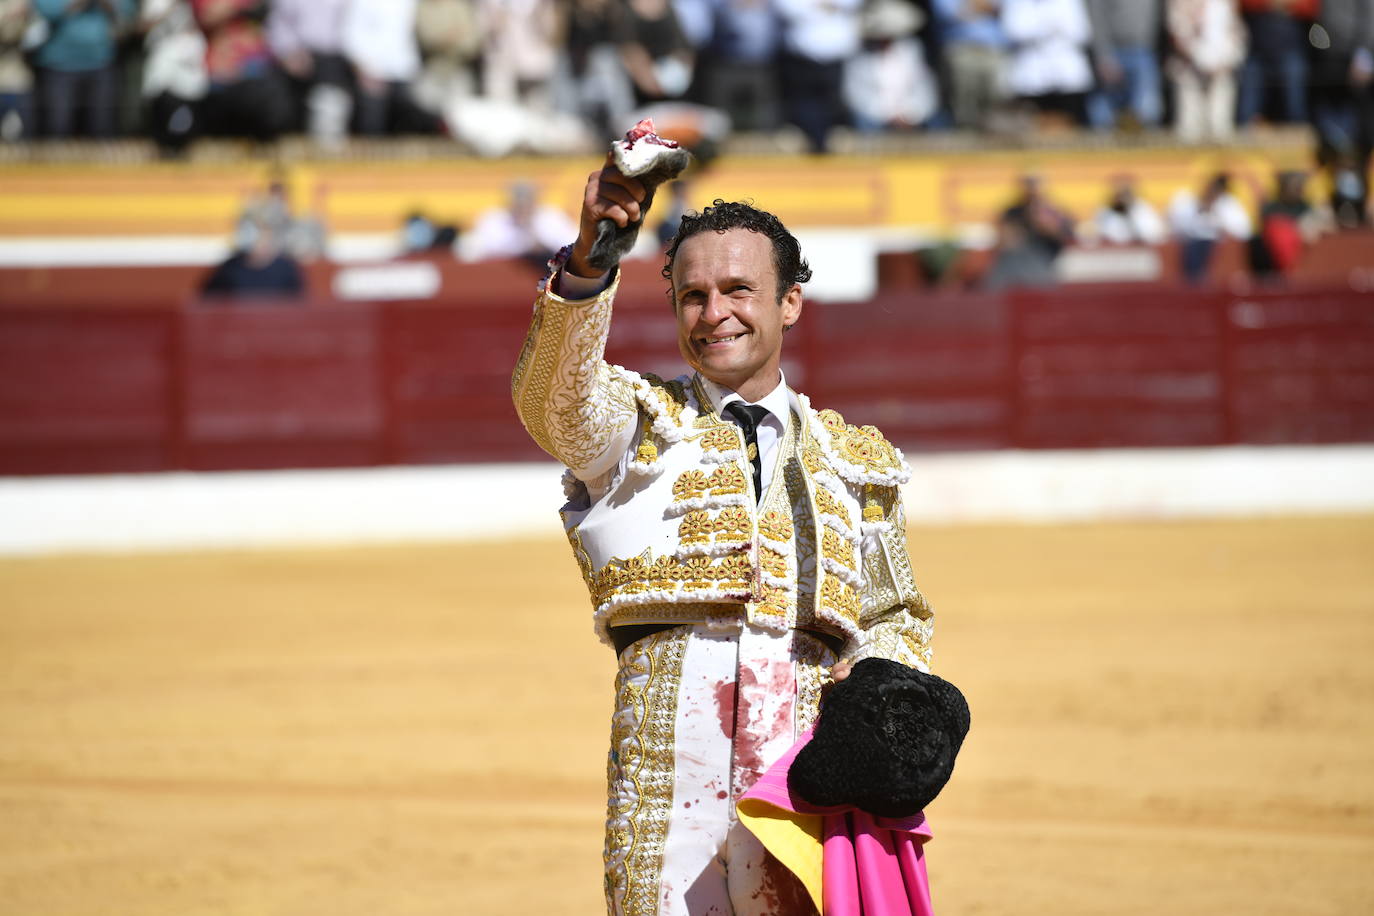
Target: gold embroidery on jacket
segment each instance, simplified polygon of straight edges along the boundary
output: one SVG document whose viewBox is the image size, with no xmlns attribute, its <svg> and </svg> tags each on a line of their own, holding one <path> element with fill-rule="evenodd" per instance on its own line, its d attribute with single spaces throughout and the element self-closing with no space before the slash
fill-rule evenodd
<svg viewBox="0 0 1374 916">
<path fill-rule="evenodd" d="M 610 319 L 615 284 L 589 302 L 575 304 L 544 291 L 536 302 L 535 313 L 512 378 L 512 393 L 518 413 L 532 437 L 547 452 L 572 468 L 588 467 L 606 452 L 610 442 L 638 412 L 633 385 L 602 359 Z"/>
<path fill-rule="evenodd" d="M 763 537 L 779 543 L 786 543 L 792 540 L 793 534 L 793 524 L 791 519 L 777 510 L 769 510 L 762 514 L 759 523 L 760 533 Z"/>
<path fill-rule="evenodd" d="M 847 507 L 824 487 L 817 487 L 815 493 L 817 508 L 820 514 L 833 516 L 842 522 L 847 527 L 852 528 L 851 516 Z"/>
<path fill-rule="evenodd" d="M 746 507 L 740 506 L 730 506 L 721 510 L 716 520 L 715 526 L 717 537 L 717 542 L 747 543 L 750 539 L 752 532 L 750 513 Z"/>
<path fill-rule="evenodd" d="M 712 473 L 709 479 L 709 488 L 713 495 L 721 496 L 746 493 L 748 489 L 746 478 L 741 468 L 735 464 L 723 464 Z"/>
<path fill-rule="evenodd" d="M 824 577 L 821 588 L 820 601 L 822 607 L 837 614 L 846 620 L 857 623 L 860 615 L 860 599 L 853 588 L 832 575 Z"/>
<path fill-rule="evenodd" d="M 657 903 L 658 882 L 672 806 L 674 779 L 676 711 L 686 640 L 685 632 L 669 630 L 649 637 L 628 647 L 616 677 L 616 714 L 612 723 L 611 748 L 608 758 L 608 806 L 604 858 L 607 901 L 615 912 L 655 912 Z"/>
<path fill-rule="evenodd" d="M 847 541 L 841 538 L 834 530 L 827 527 L 822 530 L 822 557 L 833 561 L 852 571 L 856 568 L 853 546 Z"/>
<path fill-rule="evenodd" d="M 786 555 L 766 546 L 760 548 L 760 565 L 764 572 L 781 579 L 788 577 L 789 565 Z"/>
<path fill-rule="evenodd" d="M 646 551 L 644 555 L 623 559 L 613 559 L 594 575 L 593 586 L 598 607 L 609 600 L 653 593 L 677 594 L 692 601 L 691 592 L 727 593 L 732 594 L 745 593 L 749 590 L 752 570 L 749 557 L 744 554 L 733 554 L 722 557 L 693 556 L 682 559 L 665 555 L 651 562 Z"/>
<path fill-rule="evenodd" d="M 715 522 L 706 510 L 692 510 L 685 515 L 679 526 L 679 540 L 684 545 L 698 545 L 708 543 L 716 526 Z"/>
<path fill-rule="evenodd" d="M 679 476 L 674 483 L 672 490 L 676 502 L 684 502 L 703 497 L 710 486 L 710 482 L 705 472 L 698 469 L 690 469 Z"/>
<path fill-rule="evenodd" d="M 709 450 L 725 452 L 740 449 L 740 439 L 735 427 L 726 424 L 712 427 L 699 439 L 703 450 Z"/>
</svg>

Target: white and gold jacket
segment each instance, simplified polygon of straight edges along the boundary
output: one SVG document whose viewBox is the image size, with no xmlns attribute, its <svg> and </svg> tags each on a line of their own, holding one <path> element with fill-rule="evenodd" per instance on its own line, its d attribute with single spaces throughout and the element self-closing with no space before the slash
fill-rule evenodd
<svg viewBox="0 0 1374 916">
<path fill-rule="evenodd" d="M 567 466 L 563 522 L 595 607 L 596 631 L 607 643 L 609 626 L 657 623 L 701 623 L 729 628 L 744 620 L 763 628 L 814 630 L 842 640 L 844 659 L 883 656 L 926 670 L 931 658 L 932 610 L 916 586 L 909 561 L 899 486 L 910 474 L 900 452 L 874 428 L 849 426 L 836 411 L 814 411 L 805 396 L 789 390 L 792 412 L 768 493 L 757 499 L 740 428 L 720 416 L 721 388 L 697 374 L 666 381 L 608 364 L 602 359 L 618 277 L 605 292 L 587 300 L 566 300 L 543 286 L 513 378 L 512 392 L 519 416 L 536 443 Z"/>
</svg>

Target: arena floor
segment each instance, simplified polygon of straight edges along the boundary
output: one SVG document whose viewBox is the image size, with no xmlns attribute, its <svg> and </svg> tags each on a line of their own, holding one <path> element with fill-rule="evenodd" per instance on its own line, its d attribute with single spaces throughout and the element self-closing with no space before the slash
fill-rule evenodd
<svg viewBox="0 0 1374 916">
<path fill-rule="evenodd" d="M 588 607 L 565 543 L 556 538 L 498 544 L 0 560 L 0 912 L 25 916 L 261 914 L 599 914 L 601 826 L 612 658 L 591 636 Z M 973 728 L 950 786 L 929 812 L 937 835 L 929 850 L 936 909 L 945 914 L 1365 914 L 1374 906 L 1374 516 L 1340 518 L 1029 527 L 913 528 L 918 577 L 938 608 L 936 671 L 963 687 L 973 710 Z"/>
</svg>

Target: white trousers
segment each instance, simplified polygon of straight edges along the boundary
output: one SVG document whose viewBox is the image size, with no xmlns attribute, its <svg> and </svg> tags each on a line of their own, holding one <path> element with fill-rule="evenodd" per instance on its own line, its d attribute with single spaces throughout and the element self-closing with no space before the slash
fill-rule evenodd
<svg viewBox="0 0 1374 916">
<path fill-rule="evenodd" d="M 608 773 L 609 796 L 605 856 L 608 911 L 615 916 L 730 916 L 802 916 L 816 912 L 799 881 L 775 860 L 735 818 L 735 802 L 816 718 L 820 690 L 836 657 L 820 640 L 799 630 L 780 634 L 746 625 L 734 633 L 699 625 L 664 630 L 631 644 L 620 654 Z"/>
</svg>

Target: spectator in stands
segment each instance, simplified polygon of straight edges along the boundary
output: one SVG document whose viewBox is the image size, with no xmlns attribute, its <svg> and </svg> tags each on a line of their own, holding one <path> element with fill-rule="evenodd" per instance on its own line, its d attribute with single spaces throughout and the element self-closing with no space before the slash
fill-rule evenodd
<svg viewBox="0 0 1374 916">
<path fill-rule="evenodd" d="M 617 37 L 620 33 L 623 10 L 620 4 L 611 0 L 571 0 L 567 10 L 564 44 L 558 62 L 559 78 L 555 80 L 555 108 L 574 113 L 591 127 L 598 136 L 613 136 L 623 132 L 632 121 L 630 116 L 635 104 L 633 88 L 621 59 Z"/>
<path fill-rule="evenodd" d="M 1318 161 L 1329 171 L 1333 188 L 1333 207 L 1339 225 L 1358 226 L 1366 221 L 1367 194 L 1365 188 L 1374 142 L 1374 0 L 1324 0 L 1311 32 L 1311 116 L 1318 140 Z"/>
<path fill-rule="evenodd" d="M 637 104 L 641 106 L 683 98 L 691 85 L 695 63 L 694 50 L 681 26 L 672 4 L 665 0 L 625 0 L 621 22 L 620 52 L 624 66 L 631 77 Z"/>
<path fill-rule="evenodd" d="M 267 21 L 268 42 L 280 66 L 291 80 L 295 89 L 297 120 L 304 110 L 304 126 L 311 137 L 322 146 L 338 148 L 347 135 L 353 108 L 352 77 L 350 65 L 343 52 L 343 27 L 350 0 L 273 0 Z"/>
<path fill-rule="evenodd" d="M 684 35 L 694 55 L 699 55 L 713 40 L 717 10 L 723 0 L 671 0 L 672 8 Z"/>
<path fill-rule="evenodd" d="M 1306 198 L 1307 174 L 1292 169 L 1277 172 L 1275 194 L 1261 206 L 1258 232 L 1249 241 L 1251 271 L 1259 278 L 1275 279 L 1290 273 L 1297 265 L 1305 248 L 1333 228 L 1329 211 L 1315 207 Z"/>
<path fill-rule="evenodd" d="M 263 24 L 268 12 L 266 0 L 191 0 L 196 17 L 207 41 L 207 67 L 210 84 L 204 107 L 206 132 L 218 135 L 249 136 L 269 142 L 290 128 L 293 116 L 289 83 L 273 61 Z"/>
<path fill-rule="evenodd" d="M 987 129 L 1007 99 L 1006 74 L 1007 39 L 1000 20 L 1000 0 L 933 0 L 932 5 L 940 37 L 944 67 L 943 77 L 955 126 L 962 128 Z"/>
<path fill-rule="evenodd" d="M 914 36 L 925 20 L 916 8 L 902 0 L 877 0 L 865 9 L 862 22 L 863 47 L 860 53 L 846 63 L 844 78 L 845 97 L 857 128 L 864 131 L 907 130 L 923 125 L 938 108 L 938 94 L 934 76 L 926 62 L 923 46 Z"/>
<path fill-rule="evenodd" d="M 483 57 L 483 94 L 491 100 L 518 104 L 541 111 L 551 109 L 551 80 L 554 74 L 559 44 L 559 9 L 554 0 L 481 0 L 481 23 L 485 41 Z"/>
<path fill-rule="evenodd" d="M 710 50 L 710 62 L 702 68 L 705 75 L 705 103 L 728 114 L 735 129 L 762 131 L 774 129 L 782 122 L 775 60 L 777 52 L 779 24 L 777 14 L 769 0 L 721 0 L 717 16 L 717 26 Z"/>
<path fill-rule="evenodd" d="M 1355 229 L 1365 227 L 1370 221 L 1368 186 L 1367 180 L 1369 161 L 1368 148 L 1366 144 L 1363 162 L 1348 154 L 1338 155 L 1330 165 L 1331 183 L 1330 205 L 1336 225 L 1342 229 Z"/>
<path fill-rule="evenodd" d="M 143 0 L 139 27 L 144 35 L 145 55 L 142 78 L 142 91 L 150 134 L 164 153 L 174 154 L 183 150 L 199 131 L 199 105 L 209 91 L 209 80 L 205 64 L 206 45 L 204 37 L 197 25 L 190 4 L 184 0 Z"/>
<path fill-rule="evenodd" d="M 481 59 L 482 39 L 475 0 L 420 0 L 416 9 L 416 36 L 422 59 L 422 70 L 411 92 L 417 104 L 435 118 L 444 118 L 450 105 L 460 105 L 477 93 L 476 72 Z"/>
<path fill-rule="evenodd" d="M 305 263 L 311 262 L 325 255 L 327 229 L 325 219 L 325 204 L 328 192 L 325 183 L 317 183 L 312 193 L 312 209 L 306 215 L 298 217 L 293 211 L 288 188 L 284 180 L 279 177 L 270 181 L 264 193 L 250 198 L 240 216 L 236 231 L 236 248 L 242 252 L 254 248 L 261 233 L 268 233 L 276 246 L 284 249 L 294 260 Z"/>
<path fill-rule="evenodd" d="M 344 12 L 342 48 L 352 67 L 357 91 L 355 129 L 361 135 L 378 135 L 389 132 L 403 133 L 436 131 L 438 122 L 422 114 L 411 95 L 411 85 L 419 74 L 420 62 L 416 33 L 416 0 L 349 0 Z"/>
<path fill-rule="evenodd" d="M 25 56 L 24 40 L 30 26 L 32 11 L 28 0 L 0 0 L 0 141 L 16 141 L 25 139 L 34 133 L 33 106 L 32 101 L 33 75 Z"/>
<path fill-rule="evenodd" d="M 1105 205 L 1098 210 L 1094 217 L 1094 228 L 1099 241 L 1119 245 L 1155 245 L 1163 243 L 1167 237 L 1167 232 L 1163 221 L 1155 208 L 1137 194 L 1133 176 L 1121 175 L 1113 179 L 1111 196 Z"/>
<path fill-rule="evenodd" d="M 402 256 L 406 257 L 445 254 L 451 257 L 458 237 L 458 228 L 454 224 L 438 224 L 421 211 L 416 211 L 407 218 L 403 226 L 402 237 Z"/>
<path fill-rule="evenodd" d="M 65 138 L 75 133 L 79 111 L 84 113 L 85 134 L 97 138 L 111 137 L 115 132 L 118 82 L 114 66 L 117 43 L 122 32 L 133 26 L 137 12 L 134 0 L 34 0 L 34 7 L 47 23 L 48 37 L 33 56 L 38 70 L 44 134 L 54 138 Z"/>
<path fill-rule="evenodd" d="M 284 248 L 283 241 L 272 225 L 262 224 L 254 227 L 251 240 L 214 269 L 202 287 L 202 296 L 213 301 L 231 301 L 249 299 L 279 299 L 300 297 L 304 291 L 304 282 L 300 267 Z"/>
<path fill-rule="evenodd" d="M 849 115 L 842 96 L 843 64 L 858 52 L 860 47 L 860 14 L 864 0 L 774 0 L 782 22 L 779 76 L 787 120 L 801 129 L 814 153 L 828 150 L 828 137 L 832 128 L 849 123 Z"/>
<path fill-rule="evenodd" d="M 1247 242 L 1252 233 L 1252 222 L 1243 205 L 1230 191 L 1230 176 L 1223 172 L 1210 177 L 1199 195 L 1185 188 L 1176 193 L 1168 208 L 1168 220 L 1171 231 L 1179 243 L 1182 274 L 1189 283 L 1201 283 L 1206 277 L 1217 242 L 1227 239 Z"/>
<path fill-rule="evenodd" d="M 1086 95 L 1093 87 L 1093 77 L 1088 55 L 1088 45 L 1092 38 L 1091 26 L 1084 0 L 1002 0 L 1002 25 L 1011 47 L 1008 65 L 1008 84 L 1011 92 L 1038 113 L 1040 127 L 1055 127 L 1086 122 Z"/>
<path fill-rule="evenodd" d="M 1016 286 L 1046 286 L 1056 282 L 1055 264 L 1063 249 L 1075 241 L 1072 217 L 1048 200 L 1041 176 L 1032 173 L 1021 176 L 1019 196 L 1001 215 L 998 222 L 997 253 L 983 285 L 991 290 Z"/>
<path fill-rule="evenodd" d="M 1093 30 L 1092 52 L 1098 87 L 1089 97 L 1088 110 L 1090 124 L 1100 129 L 1117 127 L 1156 127 L 1162 118 L 1162 86 L 1158 42 L 1162 24 L 1162 0 L 1089 0 L 1089 12 Z"/>
<path fill-rule="evenodd" d="M 465 257 L 474 260 L 505 258 L 517 258 L 531 260 L 542 270 L 546 261 L 571 238 L 577 236 L 577 226 L 565 212 L 558 208 L 538 202 L 535 186 L 521 181 L 511 187 L 507 206 L 490 210 L 480 216 L 470 232 L 464 235 Z"/>
<path fill-rule="evenodd" d="M 1244 21 L 1249 34 L 1249 52 L 1242 69 L 1239 93 L 1237 119 L 1239 124 L 1246 125 L 1262 114 L 1271 114 L 1270 120 L 1284 122 L 1305 122 L 1307 118 L 1307 33 L 1321 0 L 1241 0 Z M 1268 95 L 1277 92 L 1278 105 L 1266 104 Z"/>
<path fill-rule="evenodd" d="M 1185 143 L 1228 141 L 1234 133 L 1236 86 L 1236 70 L 1245 57 L 1246 34 L 1233 0 L 1167 0 L 1166 15 L 1167 27 L 1174 51 L 1167 64 L 1167 71 L 1174 88 L 1176 134 Z"/>
</svg>

